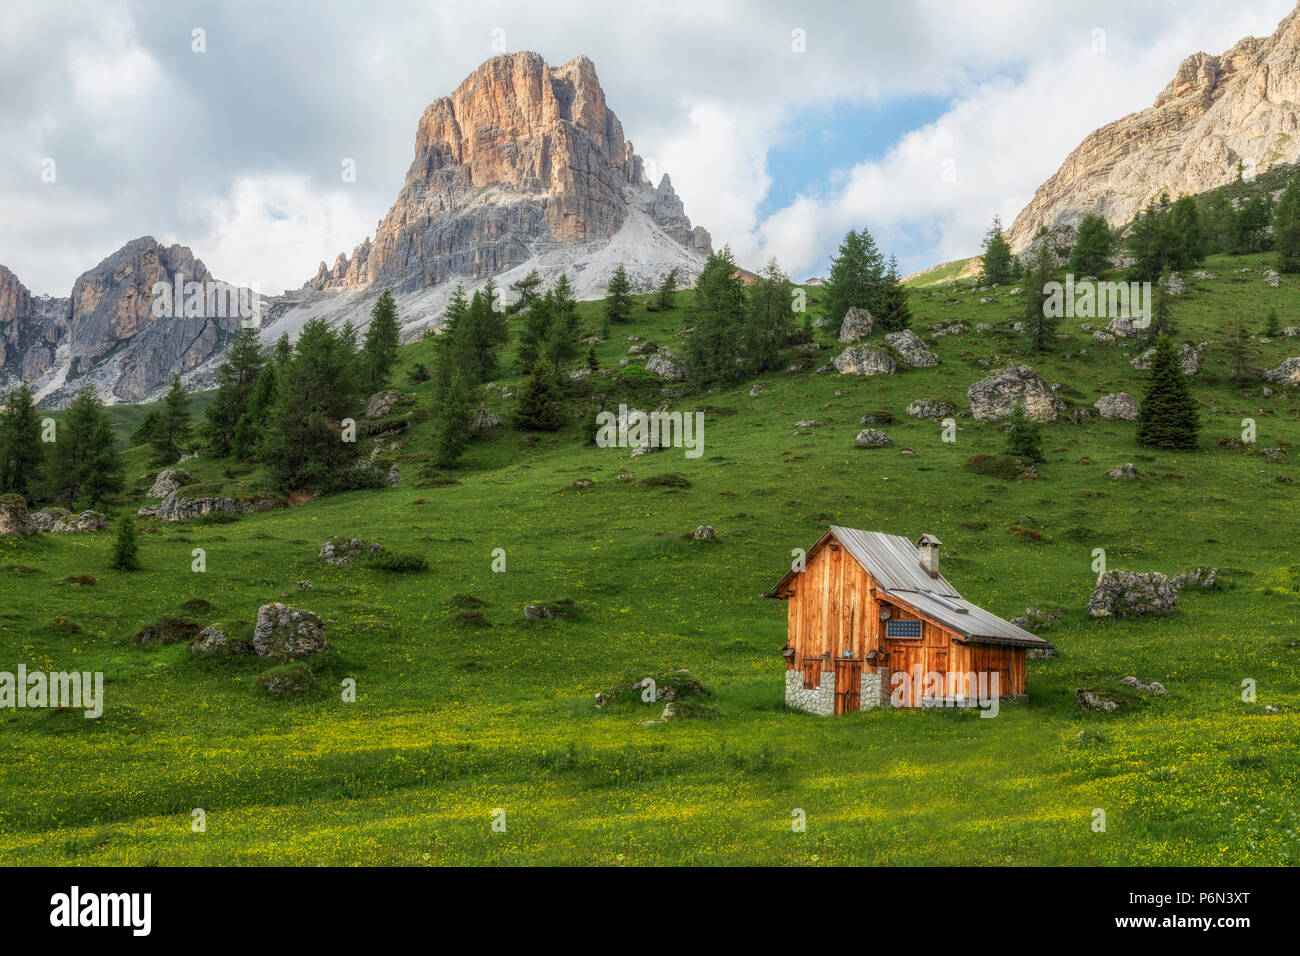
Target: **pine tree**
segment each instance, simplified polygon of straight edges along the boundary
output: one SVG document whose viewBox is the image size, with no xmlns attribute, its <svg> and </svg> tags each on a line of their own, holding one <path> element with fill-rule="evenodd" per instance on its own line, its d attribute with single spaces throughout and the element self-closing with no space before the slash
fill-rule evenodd
<svg viewBox="0 0 1300 956">
<path fill-rule="evenodd" d="M 878 310 L 876 316 L 882 329 L 886 332 L 896 332 L 909 330 L 911 322 L 911 314 L 908 299 L 908 291 L 900 277 L 896 259 L 891 256 L 879 301 Z"/>
<path fill-rule="evenodd" d="M 162 419 L 162 409 L 154 407 L 149 410 L 136 428 L 132 432 L 130 440 L 133 446 L 152 445 L 155 436 L 160 428 Z"/>
<path fill-rule="evenodd" d="M 261 349 L 258 329 L 243 329 L 235 337 L 225 360 L 218 369 L 216 378 L 217 386 L 216 393 L 205 411 L 202 432 L 205 447 L 211 456 L 221 458 L 231 454 L 234 431 L 241 417 L 245 414 L 251 392 L 264 364 Z"/>
<path fill-rule="evenodd" d="M 1053 279 L 1055 271 L 1053 255 L 1046 242 L 1039 242 L 1034 247 L 1022 284 L 1020 296 L 1024 326 L 1037 352 L 1042 353 L 1047 351 L 1048 345 L 1053 341 L 1059 318 L 1049 314 L 1048 302 L 1049 296 L 1047 286 Z"/>
<path fill-rule="evenodd" d="M 110 566 L 114 569 L 129 572 L 139 570 L 140 566 L 138 558 L 138 542 L 134 517 L 129 511 L 122 514 L 118 521 L 112 558 Z"/>
<path fill-rule="evenodd" d="M 463 377 L 456 375 L 435 409 L 433 423 L 433 463 L 438 467 L 445 468 L 454 465 L 463 454 L 468 445 L 472 432 L 472 420 L 469 403 L 469 393 Z"/>
<path fill-rule="evenodd" d="M 1139 443 L 1146 446 L 1179 449 L 1191 449 L 1196 447 L 1199 428 L 1199 418 L 1195 402 L 1171 341 L 1168 337 L 1161 337 L 1155 347 L 1155 352 L 1145 376 L 1146 390 L 1139 407 L 1136 436 Z"/>
<path fill-rule="evenodd" d="M 1008 426 L 1005 453 L 1027 463 L 1037 464 L 1045 461 L 1042 446 L 1041 434 L 1039 425 L 1027 416 L 1020 401 L 1013 401 L 1011 412 L 1008 418 Z"/>
<path fill-rule="evenodd" d="M 495 349 L 506 344 L 509 340 L 509 330 L 506 313 L 497 309 L 500 303 L 501 295 L 495 284 L 495 279 L 489 275 L 482 290 L 485 306 L 483 317 L 483 337 L 487 350 L 492 353 L 491 361 L 484 366 L 490 365 L 494 373 L 497 366 Z"/>
<path fill-rule="evenodd" d="M 1265 322 L 1264 336 L 1272 338 L 1278 334 L 1279 330 L 1279 318 L 1276 308 L 1271 308 L 1266 315 Z"/>
<path fill-rule="evenodd" d="M 273 351 L 273 360 L 277 366 L 283 368 L 291 361 L 293 353 L 293 347 L 291 342 L 287 333 L 283 333 L 277 341 Z"/>
<path fill-rule="evenodd" d="M 377 299 L 371 311 L 371 320 L 360 351 L 362 386 L 368 395 L 380 391 L 387 383 L 396 360 L 400 337 L 400 330 L 395 300 L 389 291 L 385 290 Z"/>
<path fill-rule="evenodd" d="M 995 216 L 992 225 L 985 235 L 983 243 L 981 284 L 1004 284 L 1012 278 L 1012 264 L 1014 257 L 1004 234 L 1000 218 Z"/>
<path fill-rule="evenodd" d="M 585 361 L 587 367 L 589 371 L 594 372 L 598 371 L 600 367 L 595 345 L 591 344 L 588 350 Z"/>
<path fill-rule="evenodd" d="M 737 343 L 744 342 L 747 322 L 747 307 L 745 285 L 738 275 L 736 264 L 728 245 L 722 251 L 710 254 L 696 284 L 692 328 L 685 347 L 697 379 L 705 383 L 736 376 L 738 370 L 735 360 Z"/>
<path fill-rule="evenodd" d="M 748 289 L 748 324 L 744 351 L 751 371 L 762 372 L 779 367 L 781 351 L 789 345 L 794 337 L 795 323 L 792 292 L 794 288 L 774 257 L 768 263 Z"/>
<path fill-rule="evenodd" d="M 116 450 L 110 421 L 92 385 L 79 391 L 66 411 L 64 419 L 57 431 L 54 449 L 47 468 L 47 485 L 50 490 L 49 497 L 64 501 L 73 509 L 78 501 L 88 501 L 93 508 L 110 495 L 121 491 L 124 486 L 124 466 Z"/>
<path fill-rule="evenodd" d="M 523 371 L 531 369 L 543 352 L 550 340 L 555 311 L 555 296 L 553 290 L 548 290 L 543 295 L 534 300 L 524 320 L 524 325 L 520 335 L 517 357 L 519 366 Z"/>
<path fill-rule="evenodd" d="M 1192 197 L 1183 195 L 1170 208 L 1166 227 L 1168 232 L 1166 268 L 1173 271 L 1183 271 L 1193 268 L 1203 262 L 1206 254 L 1206 239 L 1202 228 L 1198 205 Z"/>
<path fill-rule="evenodd" d="M 1113 234 L 1105 219 L 1098 214 L 1086 214 L 1080 222 L 1075 243 L 1071 251 L 1069 267 L 1072 274 L 1079 278 L 1086 276 L 1099 276 L 1108 268 L 1113 244 Z"/>
<path fill-rule="evenodd" d="M 623 264 L 620 261 L 607 286 L 607 296 L 605 300 L 605 313 L 610 323 L 617 324 L 625 323 L 630 317 L 632 302 L 630 295 L 631 285 Z"/>
<path fill-rule="evenodd" d="M 868 230 L 864 228 L 860 233 L 852 229 L 846 234 L 832 263 L 826 287 L 827 318 L 837 328 L 849 308 L 865 308 L 874 312 L 884 277 L 884 265 L 883 258 Z"/>
<path fill-rule="evenodd" d="M 1172 337 L 1175 333 L 1174 319 L 1172 313 L 1171 298 L 1164 288 L 1163 284 L 1157 283 L 1154 298 L 1154 306 L 1146 337 L 1149 342 L 1153 342 L 1163 336 Z"/>
<path fill-rule="evenodd" d="M 1129 281 L 1157 282 L 1169 263 L 1170 251 L 1170 232 L 1167 226 L 1168 210 L 1152 201 L 1147 207 L 1136 215 L 1130 227 L 1127 243 L 1127 251 L 1134 261 L 1128 271 Z"/>
<path fill-rule="evenodd" d="M 562 397 L 555 368 L 544 355 L 536 361 L 526 382 L 520 393 L 515 414 L 515 424 L 517 428 L 529 431 L 556 431 L 564 424 Z"/>
<path fill-rule="evenodd" d="M 1207 253 L 1228 253 L 1234 245 L 1235 222 L 1235 212 L 1226 193 L 1220 189 L 1197 197 L 1201 212 L 1201 219 L 1206 239 Z"/>
<path fill-rule="evenodd" d="M 1278 271 L 1285 273 L 1300 273 L 1300 175 L 1292 175 L 1278 203 L 1273 222 L 1275 248 L 1278 253 Z"/>
<path fill-rule="evenodd" d="M 675 304 L 675 293 L 679 275 L 679 268 L 673 267 L 664 276 L 657 290 L 656 297 L 656 305 L 660 311 L 667 311 L 673 309 Z"/>
<path fill-rule="evenodd" d="M 511 284 L 509 288 L 517 294 L 517 300 L 506 308 L 506 313 L 512 315 L 527 310 L 538 296 L 542 280 L 536 269 L 532 269 L 524 278 Z"/>
<path fill-rule="evenodd" d="M 164 399 L 157 422 L 150 437 L 150 443 L 154 451 L 153 462 L 158 465 L 175 463 L 186 450 L 191 440 L 191 418 L 189 394 L 182 384 L 178 375 L 174 375 L 171 386 Z"/>
<path fill-rule="evenodd" d="M 40 424 L 32 394 L 24 383 L 11 392 L 7 399 L 4 411 L 0 413 L 0 492 L 16 493 L 30 500 L 36 485 L 44 455 L 44 446 L 41 441 Z"/>
</svg>

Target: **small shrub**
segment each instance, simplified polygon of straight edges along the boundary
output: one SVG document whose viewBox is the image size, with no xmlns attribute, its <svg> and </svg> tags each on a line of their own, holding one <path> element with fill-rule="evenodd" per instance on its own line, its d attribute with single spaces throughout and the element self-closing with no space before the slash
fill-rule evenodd
<svg viewBox="0 0 1300 956">
<path fill-rule="evenodd" d="M 368 558 L 365 563 L 367 567 L 391 573 L 417 573 L 429 570 L 429 563 L 423 556 L 385 551 Z"/>
<path fill-rule="evenodd" d="M 678 473 L 667 473 L 657 475 L 649 476 L 644 480 L 647 485 L 654 487 L 687 488 L 691 487 L 691 483 L 685 476 Z"/>
</svg>

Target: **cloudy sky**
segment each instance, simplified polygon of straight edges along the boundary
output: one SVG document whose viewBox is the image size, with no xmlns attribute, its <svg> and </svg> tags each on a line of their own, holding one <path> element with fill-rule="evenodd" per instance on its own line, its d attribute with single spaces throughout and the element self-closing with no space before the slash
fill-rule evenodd
<svg viewBox="0 0 1300 956">
<path fill-rule="evenodd" d="M 973 253 L 994 214 L 1010 220 L 1082 137 L 1101 124 L 1149 105 L 1185 55 L 1200 50 L 1219 53 L 1244 35 L 1268 35 L 1292 7 L 1286 0 L 1094 0 L 1087 5 L 1010 0 L 978 2 L 754 2 L 695 0 L 629 5 L 567 0 L 440 2 L 149 2 L 5 0 L 0 39 L 0 257 L 34 292 L 67 295 L 75 278 L 136 235 L 186 244 L 221 278 L 273 291 L 300 286 L 318 266 L 371 234 L 401 188 L 421 110 L 497 50 L 536 49 L 554 66 L 582 53 L 593 58 L 610 105 L 654 174 L 669 172 L 690 216 L 751 266 L 774 256 L 799 279 L 822 271 L 845 230 L 865 225 L 908 271 Z M 343 182 L 341 168 L 353 160 L 357 181 Z"/>
</svg>

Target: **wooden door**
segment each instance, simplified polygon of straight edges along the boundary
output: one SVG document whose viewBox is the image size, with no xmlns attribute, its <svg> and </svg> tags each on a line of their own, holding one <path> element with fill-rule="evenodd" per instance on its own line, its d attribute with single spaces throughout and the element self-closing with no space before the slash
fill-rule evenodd
<svg viewBox="0 0 1300 956">
<path fill-rule="evenodd" d="M 919 699 L 924 687 L 915 685 L 917 677 L 924 678 L 925 648 L 919 641 L 889 640 L 887 644 L 889 655 L 889 669 L 891 673 L 890 694 L 895 689 L 892 680 L 892 673 L 903 672 L 907 675 L 907 680 L 903 687 L 909 689 L 908 694 L 903 697 L 902 706 L 912 707 L 919 706 Z"/>
<path fill-rule="evenodd" d="M 863 662 L 859 659 L 840 658 L 835 661 L 835 715 L 859 711 L 861 707 L 860 693 Z"/>
</svg>

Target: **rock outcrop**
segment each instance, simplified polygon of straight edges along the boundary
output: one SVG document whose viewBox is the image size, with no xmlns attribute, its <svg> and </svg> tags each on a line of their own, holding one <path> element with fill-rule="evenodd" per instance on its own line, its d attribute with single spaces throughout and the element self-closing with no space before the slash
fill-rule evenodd
<svg viewBox="0 0 1300 956">
<path fill-rule="evenodd" d="M 1245 38 L 1218 57 L 1202 52 L 1187 57 L 1151 107 L 1112 122 L 1088 135 L 1051 177 L 1038 188 L 1029 204 L 1020 212 L 1007 234 L 1013 250 L 1025 249 L 1041 227 L 1075 226 L 1086 213 L 1096 211 L 1114 225 L 1124 224 L 1150 200 L 1167 191 L 1171 197 L 1202 192 L 1235 180 L 1240 164 L 1246 175 L 1297 158 L 1296 132 L 1300 122 L 1300 13 L 1298 9 L 1282 20 L 1274 34 L 1264 38 Z"/>
<path fill-rule="evenodd" d="M 653 187 L 617 116 L 608 107 L 592 61 L 582 55 L 559 67 L 550 67 L 539 54 L 525 51 L 497 56 L 483 63 L 449 96 L 439 98 L 426 108 L 416 133 L 414 158 L 396 202 L 370 238 L 329 266 L 323 262 L 308 286 L 315 290 L 367 287 L 375 282 L 399 292 L 417 291 L 457 277 L 478 278 L 499 274 L 528 262 L 543 245 L 602 242 L 614 236 L 637 211 L 688 252 L 699 256 L 712 250 L 707 230 L 692 226 L 667 174 Z"/>
<path fill-rule="evenodd" d="M 851 346 L 833 360 L 834 369 L 842 374 L 866 375 L 893 374 L 898 371 L 898 365 L 892 355 L 881 350 L 858 346 Z"/>
<path fill-rule="evenodd" d="M 1178 591 L 1165 574 L 1158 572 L 1141 573 L 1123 570 L 1107 571 L 1100 575 L 1086 609 L 1090 616 L 1097 617 L 1143 615 L 1170 611 L 1177 605 Z"/>
<path fill-rule="evenodd" d="M 978 421 L 993 422 L 1002 421 L 1010 415 L 1014 404 L 1020 403 L 1028 417 L 1039 422 L 1053 422 L 1065 406 L 1029 366 L 1019 365 L 998 370 L 968 388 L 967 395 L 974 416 Z"/>
<path fill-rule="evenodd" d="M 329 645 L 324 636 L 325 624 L 319 616 L 307 610 L 278 603 L 265 604 L 259 608 L 254 634 L 251 642 L 253 650 L 260 656 L 277 658 L 281 660 L 306 656 L 329 649 Z"/>
</svg>

